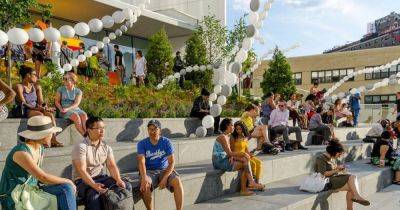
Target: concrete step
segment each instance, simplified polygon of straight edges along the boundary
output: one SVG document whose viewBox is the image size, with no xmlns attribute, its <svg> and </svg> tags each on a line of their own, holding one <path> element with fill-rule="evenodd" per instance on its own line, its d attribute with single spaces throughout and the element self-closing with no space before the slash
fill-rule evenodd
<svg viewBox="0 0 400 210">
<path fill-rule="evenodd" d="M 150 119 L 103 119 L 106 127 L 105 138 L 108 142 L 125 142 L 140 141 L 148 136 L 147 129 L 147 124 Z M 201 121 L 194 118 L 160 118 L 159 120 L 162 125 L 162 135 L 171 138 L 187 138 L 195 132 L 196 128 L 201 125 Z M 6 150 L 11 148 L 16 145 L 19 139 L 17 133 L 26 129 L 26 119 L 7 119 L 0 122 L 0 150 Z M 71 145 L 82 140 L 82 136 L 76 131 L 75 126 L 70 124 L 70 122 L 62 119 L 57 119 L 57 125 L 63 128 L 63 131 L 57 135 L 58 140 L 66 145 Z M 336 136 L 341 140 L 349 140 L 357 134 L 360 139 L 364 138 L 366 133 L 370 129 L 370 125 L 362 125 L 356 128 L 335 128 Z M 302 134 L 303 141 L 306 142 L 308 134 L 308 131 L 303 131 Z M 293 133 L 290 138 L 295 139 L 295 135 Z M 234 121 L 239 120 L 238 118 L 234 118 Z M 208 133 L 212 133 L 210 129 Z"/>
<path fill-rule="evenodd" d="M 176 168 L 181 177 L 185 192 L 184 206 L 189 206 L 196 203 L 199 203 L 225 195 L 234 193 L 239 190 L 239 181 L 238 172 L 223 172 L 218 170 L 214 170 L 210 161 L 205 161 L 189 164 L 184 164 Z M 270 156 L 262 155 L 258 157 L 263 161 L 263 169 L 262 182 L 267 184 L 267 188 L 270 189 L 270 185 L 275 182 L 278 182 L 311 172 L 313 169 L 314 158 L 316 154 L 325 151 L 325 146 L 311 146 L 309 151 L 298 151 L 281 153 L 275 156 Z M 345 143 L 348 152 L 344 155 L 344 161 L 350 162 L 363 159 L 371 152 L 372 144 L 354 143 Z M 154 190 L 155 209 L 166 210 L 175 208 L 174 203 L 173 194 L 166 191 Z M 137 209 L 145 209 L 142 200 L 134 207 Z M 137 172 L 128 174 L 136 180 L 137 178 Z M 138 186 L 137 181 L 133 185 Z"/>
<path fill-rule="evenodd" d="M 390 185 L 382 190 L 367 197 L 367 199 L 371 202 L 371 206 L 367 207 L 357 206 L 353 209 L 358 210 L 391 210 L 400 209 L 400 185 Z"/>
<path fill-rule="evenodd" d="M 256 196 L 242 197 L 237 194 L 233 196 L 225 196 L 212 200 L 184 207 L 188 210 L 197 210 L 204 209 L 217 210 L 222 209 L 237 210 L 241 209 L 270 210 L 290 210 L 294 209 L 298 210 L 323 209 L 323 210 L 330 209 L 339 210 L 346 209 L 345 192 L 334 193 L 331 191 L 322 192 L 317 194 L 299 191 L 299 184 L 309 175 L 305 174 L 296 176 L 295 176 L 268 184 L 265 192 L 257 192 Z M 379 168 L 366 163 L 366 160 L 349 163 L 349 172 L 352 174 L 357 175 L 360 186 L 360 191 L 363 196 L 369 196 L 389 185 L 390 185 L 392 178 L 392 173 L 390 168 Z M 357 204 L 353 204 L 360 209 L 368 209 Z"/>
</svg>

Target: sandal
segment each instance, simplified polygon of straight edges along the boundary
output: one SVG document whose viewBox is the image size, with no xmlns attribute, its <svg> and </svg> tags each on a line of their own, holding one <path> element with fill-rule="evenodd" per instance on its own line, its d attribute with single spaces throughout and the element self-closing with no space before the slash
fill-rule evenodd
<svg viewBox="0 0 400 210">
<path fill-rule="evenodd" d="M 264 191 L 265 189 L 265 185 L 263 184 L 256 184 L 259 185 L 258 187 L 254 186 L 249 186 L 248 188 L 249 190 L 253 190 Z"/>
<path fill-rule="evenodd" d="M 366 200 L 362 200 L 354 199 L 355 198 L 351 199 L 352 201 L 360 204 L 364 206 L 369 206 L 370 204 L 370 202 Z"/>
<path fill-rule="evenodd" d="M 241 191 L 240 194 L 242 196 L 250 196 L 255 195 L 255 192 L 251 191 Z"/>
<path fill-rule="evenodd" d="M 58 142 L 53 142 L 52 144 L 51 142 L 51 147 L 64 147 L 64 145 L 62 143 Z"/>
</svg>

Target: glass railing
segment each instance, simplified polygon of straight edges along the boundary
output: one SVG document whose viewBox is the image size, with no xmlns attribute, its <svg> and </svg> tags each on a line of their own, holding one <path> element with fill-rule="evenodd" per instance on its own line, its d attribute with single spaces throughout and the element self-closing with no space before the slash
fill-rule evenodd
<svg viewBox="0 0 400 210">
<path fill-rule="evenodd" d="M 359 122 L 361 123 L 365 123 L 369 124 L 371 123 L 375 123 L 383 119 L 388 119 L 392 121 L 396 120 L 396 114 L 393 114 L 394 106 L 396 105 L 392 104 L 361 104 L 361 108 L 359 118 Z"/>
</svg>

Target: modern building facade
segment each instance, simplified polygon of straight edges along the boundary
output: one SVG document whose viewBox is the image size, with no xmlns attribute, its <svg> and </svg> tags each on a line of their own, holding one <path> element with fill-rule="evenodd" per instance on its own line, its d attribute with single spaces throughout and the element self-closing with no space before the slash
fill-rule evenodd
<svg viewBox="0 0 400 210">
<path fill-rule="evenodd" d="M 353 42 L 340 46 L 335 47 L 332 49 L 325 51 L 324 53 L 340 52 L 347 51 L 351 51 L 365 49 L 378 48 L 392 46 L 396 46 L 400 45 L 400 14 L 393 12 L 392 13 L 371 23 L 367 24 L 367 34 L 363 36 L 360 40 Z"/>
<path fill-rule="evenodd" d="M 314 82 L 320 82 L 320 88 L 330 88 L 338 81 L 350 73 L 356 71 L 361 70 L 367 67 L 373 67 L 383 65 L 399 58 L 400 56 L 400 46 L 377 48 L 363 50 L 339 52 L 288 58 L 293 74 L 294 79 L 299 93 L 307 94 Z M 364 86 L 375 83 L 400 71 L 400 65 L 379 72 L 359 75 L 346 82 L 333 93 L 336 94 L 340 92 L 347 92 L 350 88 Z M 400 90 L 400 86 L 396 84 L 374 90 L 374 91 L 362 94 L 362 103 L 369 104 L 392 103 L 396 100 L 395 93 Z M 250 92 L 257 97 L 263 95 L 260 85 L 262 80 L 263 74 L 268 67 L 268 61 L 264 61 L 257 70 L 253 73 L 253 87 Z"/>
<path fill-rule="evenodd" d="M 146 5 L 146 9 L 142 13 L 137 22 L 122 36 L 114 40 L 105 48 L 106 54 L 111 62 L 114 57 L 113 45 L 118 44 L 124 55 L 124 61 L 127 68 L 127 75 L 131 73 L 131 68 L 134 58 L 135 51 L 142 50 L 145 56 L 147 50 L 149 37 L 164 27 L 168 35 L 174 51 L 183 50 L 185 43 L 199 24 L 203 16 L 210 14 L 215 14 L 218 19 L 225 24 L 226 0 L 151 0 L 150 5 Z M 73 25 L 78 22 L 87 22 L 93 18 L 100 18 L 106 15 L 110 15 L 117 10 L 128 8 L 133 8 L 144 2 L 143 0 L 43 0 L 39 0 L 39 2 L 52 4 L 52 12 L 53 16 L 51 20 L 53 27 L 59 27 L 63 25 Z M 85 37 L 78 37 L 85 42 L 86 47 L 94 45 L 104 37 L 121 26 L 117 24 L 114 28 L 96 33 L 91 33 Z"/>
</svg>

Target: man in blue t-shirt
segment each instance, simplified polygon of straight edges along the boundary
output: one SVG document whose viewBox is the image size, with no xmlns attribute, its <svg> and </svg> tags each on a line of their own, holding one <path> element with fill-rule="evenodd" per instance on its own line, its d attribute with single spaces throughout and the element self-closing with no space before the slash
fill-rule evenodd
<svg viewBox="0 0 400 210">
<path fill-rule="evenodd" d="M 350 105 L 351 111 L 353 114 L 353 122 L 355 128 L 358 124 L 358 121 L 360 109 L 360 103 L 361 97 L 360 92 L 357 91 L 357 92 L 351 95 L 349 99 L 349 103 Z M 348 90 L 351 91 L 352 89 Z"/>
<path fill-rule="evenodd" d="M 161 189 L 168 188 L 174 195 L 177 210 L 181 210 L 183 202 L 183 187 L 178 173 L 173 169 L 175 168 L 174 151 L 172 144 L 168 138 L 161 136 L 161 123 L 157 120 L 152 120 L 147 124 L 149 137 L 139 142 L 137 146 L 137 157 L 140 176 L 140 190 L 143 196 L 143 200 L 148 210 L 153 209 L 152 204 L 152 191 L 158 187 Z"/>
</svg>

